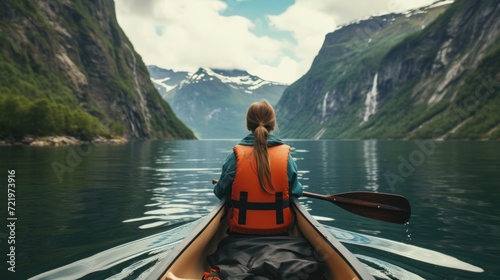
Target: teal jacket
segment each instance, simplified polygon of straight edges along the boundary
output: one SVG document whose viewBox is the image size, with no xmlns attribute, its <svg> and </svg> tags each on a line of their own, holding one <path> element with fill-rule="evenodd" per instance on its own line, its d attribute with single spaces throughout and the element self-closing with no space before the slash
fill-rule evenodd
<svg viewBox="0 0 500 280">
<path fill-rule="evenodd" d="M 223 165 L 221 174 L 220 178 L 218 182 L 214 188 L 214 194 L 220 199 L 221 199 L 230 194 L 232 188 L 232 184 L 234 180 L 236 172 L 236 157 L 233 151 L 226 159 Z M 303 188 L 301 184 L 297 178 L 298 171 L 297 166 L 291 155 L 289 155 L 288 162 L 287 170 L 288 178 L 290 189 L 290 193 L 295 196 L 298 197 L 302 196 Z M 283 141 L 276 136 L 271 134 L 268 138 L 268 146 L 270 147 L 283 144 Z M 253 132 L 241 140 L 239 144 L 247 146 L 253 146 L 254 141 L 254 137 Z"/>
</svg>

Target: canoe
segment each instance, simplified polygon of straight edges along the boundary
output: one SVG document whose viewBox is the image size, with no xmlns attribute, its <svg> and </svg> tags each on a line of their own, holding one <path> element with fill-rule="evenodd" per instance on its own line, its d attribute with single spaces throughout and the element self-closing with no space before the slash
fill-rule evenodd
<svg viewBox="0 0 500 280">
<path fill-rule="evenodd" d="M 177 280 L 188 279 L 201 279 L 204 271 L 210 270 L 206 260 L 208 255 L 212 254 L 215 251 L 220 240 L 226 236 L 227 224 L 224 213 L 225 212 L 224 201 L 220 201 L 211 213 L 205 217 L 189 235 L 164 259 L 159 261 L 153 269 L 147 279 Z M 296 223 L 291 234 L 294 236 L 301 236 L 307 240 L 326 263 L 326 279 L 348 279 L 357 280 L 374 279 L 362 263 L 317 221 L 313 218 L 303 206 L 301 206 L 297 199 L 293 197 L 293 203 L 296 216 Z"/>
</svg>

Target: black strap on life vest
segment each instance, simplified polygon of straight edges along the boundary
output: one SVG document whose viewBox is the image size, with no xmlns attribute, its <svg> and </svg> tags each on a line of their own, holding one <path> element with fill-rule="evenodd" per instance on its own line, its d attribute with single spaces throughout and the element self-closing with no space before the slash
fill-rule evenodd
<svg viewBox="0 0 500 280">
<path fill-rule="evenodd" d="M 275 193 L 275 202 L 248 202 L 248 192 L 243 192 L 243 190 L 240 194 L 240 200 L 231 200 L 231 206 L 239 209 L 238 224 L 246 224 L 246 220 L 247 210 L 276 210 L 276 224 L 284 224 L 284 215 L 283 210 L 288 207 L 290 207 L 290 200 L 283 200 L 283 192 L 279 192 Z"/>
</svg>

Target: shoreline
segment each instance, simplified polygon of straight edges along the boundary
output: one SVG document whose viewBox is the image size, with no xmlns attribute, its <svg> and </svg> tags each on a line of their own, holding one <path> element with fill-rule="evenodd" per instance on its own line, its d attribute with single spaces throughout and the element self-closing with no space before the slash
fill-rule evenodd
<svg viewBox="0 0 500 280">
<path fill-rule="evenodd" d="M 38 137 L 29 135 L 24 137 L 20 140 L 6 139 L 0 139 L 0 146 L 33 146 L 37 147 L 52 146 L 56 147 L 59 146 L 67 146 L 87 144 L 123 144 L 128 143 L 128 139 L 124 138 L 112 138 L 110 139 L 102 137 L 98 137 L 91 140 L 83 140 L 70 136 L 48 136 Z"/>
</svg>

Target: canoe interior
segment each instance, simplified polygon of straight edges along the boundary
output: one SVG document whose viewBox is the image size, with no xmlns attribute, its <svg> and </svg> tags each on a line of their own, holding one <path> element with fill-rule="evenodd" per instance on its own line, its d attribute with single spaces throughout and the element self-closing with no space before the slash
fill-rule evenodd
<svg viewBox="0 0 500 280">
<path fill-rule="evenodd" d="M 195 229 L 191 235 L 186 237 L 168 257 L 165 261 L 160 262 L 152 273 L 155 279 L 173 280 L 178 279 L 201 279 L 203 272 L 210 269 L 206 261 L 206 257 L 215 251 L 220 240 L 226 236 L 227 222 L 224 216 L 224 209 L 222 201 L 208 217 Z M 295 198 L 294 202 L 297 222 L 292 232 L 293 236 L 301 236 L 308 240 L 321 258 L 327 263 L 327 268 L 326 279 L 374 279 L 357 259 L 337 240 L 306 211 Z M 154 275 L 158 273 L 159 277 Z"/>
</svg>

